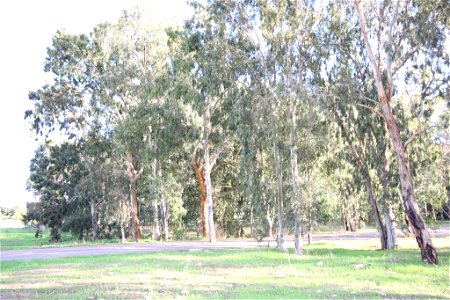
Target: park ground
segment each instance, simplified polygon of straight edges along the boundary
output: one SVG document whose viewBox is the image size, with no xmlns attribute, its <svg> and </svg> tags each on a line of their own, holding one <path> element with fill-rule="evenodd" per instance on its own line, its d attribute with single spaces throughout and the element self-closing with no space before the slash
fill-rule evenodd
<svg viewBox="0 0 450 300">
<path fill-rule="evenodd" d="M 377 251 L 378 239 L 317 241 L 305 246 L 304 254 L 299 257 L 293 254 L 293 248 L 286 255 L 266 246 L 255 249 L 207 250 L 149 253 L 134 253 L 111 255 L 1 261 L 0 299 L 159 299 L 163 298 L 216 299 L 244 298 L 275 299 L 297 298 L 320 299 L 449 299 L 450 236 L 433 239 L 439 254 L 439 264 L 435 266 L 421 263 L 420 254 L 414 239 L 399 239 L 399 249 L 390 251 Z M 11 238 L 13 232 L 29 233 L 22 229 L 2 229 L 2 249 L 25 249 L 37 246 L 19 238 L 24 234 Z M 20 247 L 15 247 L 9 243 L 17 243 Z"/>
</svg>

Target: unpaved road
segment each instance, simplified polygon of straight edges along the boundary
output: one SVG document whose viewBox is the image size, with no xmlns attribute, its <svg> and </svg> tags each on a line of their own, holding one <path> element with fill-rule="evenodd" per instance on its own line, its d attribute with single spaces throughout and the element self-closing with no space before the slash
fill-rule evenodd
<svg viewBox="0 0 450 300">
<path fill-rule="evenodd" d="M 137 243 L 111 244 L 53 248 L 37 248 L 21 250 L 5 250 L 0 252 L 0 261 L 27 259 L 57 258 L 61 257 L 82 256 L 104 255 L 134 253 L 147 253 L 177 251 L 201 251 L 217 249 L 236 249 L 253 248 L 275 246 L 276 242 L 272 240 L 265 240 L 259 243 L 252 239 L 237 239 L 235 240 L 222 240 L 215 243 L 209 243 L 205 241 L 189 241 L 161 243 Z M 352 240 L 377 238 L 378 234 L 374 231 L 372 232 L 352 233 L 319 234 L 311 236 L 314 241 Z M 450 235 L 450 228 L 444 228 L 436 230 L 430 230 L 432 237 L 443 237 Z M 287 247 L 293 247 L 292 240 L 287 239 Z M 402 236 L 402 233 L 398 232 L 398 236 Z"/>
</svg>

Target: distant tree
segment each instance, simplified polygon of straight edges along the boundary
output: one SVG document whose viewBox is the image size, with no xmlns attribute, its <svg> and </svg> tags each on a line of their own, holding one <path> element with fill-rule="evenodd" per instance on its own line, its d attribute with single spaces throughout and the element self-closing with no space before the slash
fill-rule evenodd
<svg viewBox="0 0 450 300">
<path fill-rule="evenodd" d="M 70 206 L 76 201 L 75 192 L 75 188 L 82 177 L 87 173 L 80 159 L 79 148 L 75 144 L 64 143 L 59 146 L 41 146 L 36 150 L 35 155 L 31 162 L 30 169 L 29 187 L 39 199 L 42 208 L 41 215 L 39 219 L 44 225 L 48 225 L 51 229 L 51 233 L 52 241 L 58 242 L 60 239 L 60 231 L 62 227 Z"/>
<path fill-rule="evenodd" d="M 27 210 L 25 214 L 23 214 L 22 219 L 22 220 L 25 225 L 29 225 L 31 224 L 35 226 L 36 227 L 36 231 L 35 236 L 36 238 L 41 237 L 42 237 L 42 233 L 41 228 L 43 222 L 42 221 L 43 212 L 42 211 L 42 206 L 40 202 L 27 202 L 26 205 Z"/>
</svg>

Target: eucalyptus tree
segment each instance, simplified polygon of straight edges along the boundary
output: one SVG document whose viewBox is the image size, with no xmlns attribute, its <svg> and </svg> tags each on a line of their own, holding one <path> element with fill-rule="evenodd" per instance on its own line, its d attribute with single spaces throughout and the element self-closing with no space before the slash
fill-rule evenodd
<svg viewBox="0 0 450 300">
<path fill-rule="evenodd" d="M 184 188 L 181 184 L 186 176 L 186 154 L 192 142 L 189 137 L 191 129 L 195 131 L 195 127 L 190 116 L 192 111 L 189 105 L 184 105 L 171 93 L 171 85 L 172 75 L 168 69 L 166 73 L 161 71 L 150 97 L 140 105 L 139 109 L 145 124 L 146 148 L 143 158 L 147 165 L 151 165 L 151 171 L 147 173 L 147 183 L 152 203 L 153 234 L 156 239 L 159 234 L 159 216 L 161 216 L 162 226 L 165 240 L 169 240 L 169 223 L 176 225 L 179 232 L 181 220 L 186 211 L 182 207 L 182 196 Z M 168 62 L 167 69 L 173 68 L 172 64 Z"/>
<path fill-rule="evenodd" d="M 386 123 L 390 138 L 397 157 L 398 170 L 401 186 L 402 198 L 405 210 L 410 222 L 424 261 L 434 264 L 438 262 L 437 255 L 427 228 L 418 208 L 411 171 L 407 146 L 419 133 L 414 131 L 410 137 L 402 136 L 402 132 L 392 108 L 392 102 L 395 98 L 395 93 L 399 85 L 397 78 L 403 79 L 400 73 L 402 70 L 411 83 L 421 85 L 421 94 L 433 97 L 443 92 L 442 88 L 448 81 L 448 73 L 445 69 L 445 62 L 448 62 L 448 54 L 444 50 L 444 45 L 449 14 L 446 1 L 383 1 L 372 3 L 366 3 L 367 7 L 359 0 L 354 0 L 355 8 L 359 22 L 360 30 L 364 43 L 364 47 L 371 70 L 378 97 L 376 104 L 380 110 L 379 113 Z M 408 69 L 413 65 L 420 70 L 419 77 Z M 431 74 L 425 81 L 423 75 L 427 72 Z"/>
<path fill-rule="evenodd" d="M 199 183 L 202 201 L 206 201 L 203 212 L 203 233 L 207 234 L 210 242 L 214 242 L 216 238 L 214 219 L 213 189 L 211 179 L 211 172 L 220 155 L 231 143 L 230 132 L 227 127 L 228 120 L 234 99 L 239 95 L 239 66 L 235 64 L 239 55 L 238 47 L 240 40 L 233 35 L 222 10 L 224 5 L 220 3 L 204 6 L 195 2 L 196 17 L 186 22 L 183 33 L 173 36 L 180 41 L 179 55 L 176 59 L 178 90 L 183 92 L 178 94 L 181 98 L 190 103 L 201 118 L 201 139 L 195 147 L 192 162 Z M 201 147 L 202 153 L 202 159 L 196 159 L 196 153 Z"/>
<path fill-rule="evenodd" d="M 250 64 L 248 73 L 249 85 L 255 85 L 252 89 L 255 93 L 253 97 L 257 101 L 252 108 L 256 123 L 252 125 L 264 133 L 263 147 L 259 149 L 257 143 L 247 146 L 246 152 L 253 148 L 251 155 L 255 161 L 257 151 L 262 150 L 260 154 L 262 158 L 268 149 L 272 149 L 272 169 L 275 181 L 275 189 L 274 196 L 276 200 L 278 229 L 277 234 L 277 247 L 282 251 L 287 251 L 284 241 L 284 210 L 285 200 L 283 173 L 283 162 L 285 161 L 286 127 L 285 123 L 287 111 L 288 99 L 285 92 L 285 83 L 286 77 L 280 78 L 285 64 L 285 55 L 287 46 L 284 42 L 284 36 L 288 30 L 284 17 L 286 7 L 286 3 L 282 2 L 282 9 L 279 9 L 273 2 L 247 3 L 241 0 L 229 8 L 229 19 L 243 41 L 249 44 L 246 49 Z"/>
<path fill-rule="evenodd" d="M 319 78 L 316 74 L 320 72 L 321 49 L 318 45 L 316 30 L 323 16 L 323 6 L 311 1 L 298 1 L 294 3 L 289 1 L 282 1 L 278 3 L 285 15 L 279 23 L 286 23 L 286 29 L 282 24 L 282 47 L 285 48 L 281 65 L 281 81 L 284 86 L 284 91 L 289 102 L 289 108 L 290 114 L 288 122 L 290 126 L 289 140 L 292 194 L 291 205 L 296 206 L 295 217 L 294 240 L 296 253 L 301 255 L 302 227 L 301 221 L 302 209 L 302 200 L 300 196 L 299 162 L 302 167 L 301 173 L 308 173 L 307 166 L 314 157 L 301 156 L 304 161 L 298 162 L 298 153 L 299 142 L 303 148 L 311 144 L 314 137 L 306 133 L 312 133 L 314 125 L 313 114 L 316 118 L 315 107 L 319 103 L 314 103 L 312 91 Z M 298 131 L 306 138 L 299 141 Z M 265 4 L 271 6 L 270 1 Z M 279 46 L 274 43 L 274 47 Z"/>
<path fill-rule="evenodd" d="M 81 210 L 88 210 L 87 214 L 84 212 L 78 213 L 79 218 L 83 220 L 90 215 L 89 221 L 90 225 L 89 228 L 91 231 L 93 240 L 98 239 L 98 218 L 99 208 L 103 202 L 107 199 L 106 180 L 104 172 L 104 165 L 111 156 L 112 144 L 109 133 L 104 131 L 99 123 L 94 122 L 89 132 L 81 139 L 80 156 L 83 163 L 88 172 L 80 181 L 76 188 L 76 196 L 78 197 L 80 205 L 77 208 Z M 76 229 L 78 223 L 77 218 L 72 218 L 73 225 Z"/>
<path fill-rule="evenodd" d="M 263 116 L 260 120 L 271 123 L 271 128 L 267 128 L 270 133 L 273 153 L 274 172 L 277 178 L 276 193 L 278 217 L 278 247 L 284 251 L 283 227 L 284 203 L 291 198 L 290 204 L 286 207 L 295 206 L 295 223 L 296 249 L 297 253 L 301 252 L 301 230 L 300 217 L 301 213 L 300 186 L 299 170 L 298 165 L 297 150 L 299 143 L 297 134 L 306 128 L 300 128 L 298 124 L 298 118 L 307 115 L 302 113 L 309 110 L 315 105 L 310 101 L 312 84 L 315 73 L 320 72 L 317 62 L 320 58 L 314 43 L 316 27 L 320 21 L 322 13 L 321 8 L 312 1 L 262 1 L 255 3 L 249 3 L 242 1 L 234 6 L 239 18 L 234 25 L 240 28 L 240 34 L 251 43 L 252 49 L 248 54 L 249 60 L 256 61 L 259 66 L 252 68 L 252 84 L 259 85 L 259 103 Z M 282 153 L 281 148 L 289 149 L 290 165 L 290 176 L 292 193 L 285 193 L 282 162 L 286 154 Z"/>
<path fill-rule="evenodd" d="M 124 12 L 117 22 L 100 24 L 94 28 L 90 35 L 70 35 L 58 30 L 53 39 L 53 45 L 49 48 L 44 70 L 54 73 L 54 84 L 43 86 L 40 90 L 30 93 L 30 98 L 35 104 L 34 110 L 26 112 L 26 117 L 30 117 L 34 129 L 39 133 L 46 135 L 50 132 L 59 130 L 70 136 L 81 136 L 88 131 L 94 122 L 101 124 L 102 130 L 112 131 L 120 127 L 123 136 L 133 132 L 133 128 L 127 131 L 126 126 L 137 128 L 139 124 L 133 124 L 135 115 L 130 115 L 141 101 L 148 96 L 157 73 L 164 65 L 163 53 L 166 47 L 166 39 L 163 30 L 143 22 L 138 11 Z M 144 138 L 133 140 L 116 151 L 122 151 L 121 159 L 129 177 L 132 211 L 133 236 L 137 242 L 140 237 L 140 230 L 138 213 L 137 182 L 143 170 L 139 162 L 140 151 Z"/>
</svg>

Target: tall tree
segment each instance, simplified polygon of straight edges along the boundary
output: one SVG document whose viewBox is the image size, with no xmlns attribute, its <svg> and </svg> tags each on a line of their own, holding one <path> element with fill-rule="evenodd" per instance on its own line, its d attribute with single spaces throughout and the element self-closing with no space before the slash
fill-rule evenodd
<svg viewBox="0 0 450 300">
<path fill-rule="evenodd" d="M 378 95 L 378 106 L 387 125 L 390 138 L 397 157 L 398 169 L 404 206 L 418 244 L 421 250 L 422 260 L 435 265 L 438 261 L 437 253 L 432 243 L 431 237 L 418 208 L 408 154 L 406 148 L 411 139 L 405 140 L 401 135 L 397 120 L 392 110 L 392 102 L 396 85 L 394 79 L 400 68 L 411 62 L 420 60 L 421 54 L 427 64 L 431 65 L 432 71 L 438 81 L 447 80 L 442 78 L 441 64 L 444 58 L 443 45 L 442 41 L 445 37 L 445 25 L 448 19 L 448 11 L 445 7 L 445 1 L 440 2 L 418 1 L 413 3 L 408 1 L 378 2 L 370 9 L 364 8 L 361 0 L 355 0 L 355 6 L 366 51 Z M 369 16 L 369 24 L 366 16 L 369 11 L 376 11 L 377 15 Z M 433 82 L 433 86 L 437 91 L 441 83 Z"/>
<path fill-rule="evenodd" d="M 57 130 L 65 131 L 69 137 L 83 135 L 91 128 L 94 121 L 100 123 L 102 130 L 109 131 L 119 126 L 121 127 L 122 136 L 133 136 L 133 139 L 124 139 L 128 144 L 120 142 L 124 167 L 128 173 L 132 208 L 132 217 L 133 234 L 136 241 L 140 240 L 140 231 L 138 211 L 138 198 L 137 183 L 143 168 L 139 163 L 144 141 L 143 135 L 136 137 L 138 131 L 142 132 L 139 124 L 132 121 L 139 114 L 134 110 L 141 101 L 148 97 L 158 71 L 165 66 L 163 54 L 166 48 L 166 37 L 163 30 L 143 22 L 138 11 L 124 12 L 117 22 L 97 25 L 90 35 L 69 35 L 59 30 L 54 37 L 52 47 L 48 49 L 48 55 L 45 65 L 45 70 L 54 74 L 54 81 L 52 85 L 45 85 L 42 89 L 30 93 L 30 98 L 35 104 L 34 110 L 26 112 L 26 116 L 31 118 L 33 128 L 39 133 L 44 134 Z"/>
<path fill-rule="evenodd" d="M 194 154 L 193 164 L 199 184 L 202 204 L 205 208 L 201 211 L 206 213 L 203 232 L 208 234 L 208 239 L 213 243 L 216 239 L 214 220 L 213 187 L 211 177 L 211 173 L 220 155 L 228 145 L 230 138 L 227 126 L 229 115 L 227 109 L 233 108 L 233 100 L 238 94 L 239 90 L 237 78 L 239 77 L 239 68 L 234 64 L 238 51 L 234 50 L 238 42 L 228 28 L 226 20 L 222 18 L 223 14 L 223 4 L 213 2 L 211 6 L 203 6 L 198 3 L 193 3 L 199 15 L 185 24 L 184 32 L 180 35 L 181 41 L 180 57 L 176 58 L 179 67 L 178 74 L 179 89 L 185 90 L 180 96 L 189 101 L 201 118 L 201 139 L 195 148 L 196 153 L 201 144 L 202 153 L 202 159 L 196 159 Z M 217 8 L 213 4 L 218 4 Z"/>
</svg>

